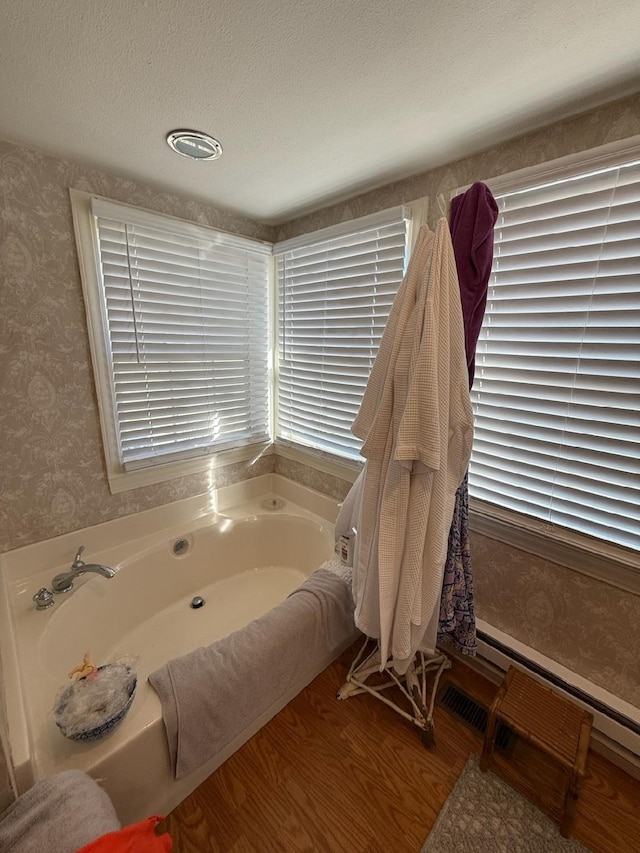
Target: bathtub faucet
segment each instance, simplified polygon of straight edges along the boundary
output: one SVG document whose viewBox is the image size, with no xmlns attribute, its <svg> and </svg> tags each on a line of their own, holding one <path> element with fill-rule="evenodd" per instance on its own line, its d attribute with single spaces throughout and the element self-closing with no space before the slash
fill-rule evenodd
<svg viewBox="0 0 640 853">
<path fill-rule="evenodd" d="M 77 552 L 71 567 L 70 571 L 59 574 L 54 577 L 52 581 L 52 589 L 54 593 L 62 593 L 70 591 L 73 586 L 73 580 L 77 577 L 89 572 L 96 573 L 106 578 L 113 578 L 115 574 L 114 570 L 106 566 L 98 564 L 87 564 L 83 561 L 81 556 L 85 549 L 81 544 Z"/>
</svg>

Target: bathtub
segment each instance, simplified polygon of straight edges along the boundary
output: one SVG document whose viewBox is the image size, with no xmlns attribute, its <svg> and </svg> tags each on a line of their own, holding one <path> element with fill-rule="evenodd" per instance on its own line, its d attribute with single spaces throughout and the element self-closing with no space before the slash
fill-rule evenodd
<svg viewBox="0 0 640 853">
<path fill-rule="evenodd" d="M 279 603 L 334 551 L 333 521 L 337 511 L 336 502 L 274 474 L 266 476 L 217 491 L 213 497 L 190 499 L 3 554 L 0 638 L 12 761 L 18 793 L 38 779 L 68 768 L 80 768 L 99 780 L 112 799 L 123 824 L 172 809 L 268 720 L 260 717 L 214 759 L 180 782 L 173 781 L 159 699 L 146 677 L 166 661 L 224 637 Z M 136 696 L 127 717 L 111 737 L 92 745 L 65 740 L 50 716 L 57 694 L 68 682 L 68 672 L 80 664 L 86 651 L 97 665 L 125 657 L 132 660 L 138 676 Z M 31 597 L 58 572 L 65 571 L 82 543 L 86 562 L 101 562 L 117 570 L 112 580 L 87 573 L 76 581 L 71 592 L 55 596 L 55 606 L 38 612 Z M 306 685 L 293 683 L 280 704 L 280 709 Z M 189 605 L 196 595 L 206 600 L 198 610 Z M 331 660 L 319 662 L 317 675 Z"/>
</svg>

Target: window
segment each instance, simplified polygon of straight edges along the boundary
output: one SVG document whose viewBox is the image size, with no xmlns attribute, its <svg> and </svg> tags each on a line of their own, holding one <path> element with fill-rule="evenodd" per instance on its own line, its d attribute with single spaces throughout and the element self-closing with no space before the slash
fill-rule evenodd
<svg viewBox="0 0 640 853">
<path fill-rule="evenodd" d="M 80 250 L 107 455 L 112 485 L 121 476 L 152 467 L 165 472 L 151 475 L 153 482 L 181 473 L 162 466 L 269 439 L 268 284 L 269 245 L 72 191 L 74 217 Z"/>
<path fill-rule="evenodd" d="M 277 433 L 280 438 L 351 459 L 358 459 L 361 442 L 349 431 L 361 400 L 396 292 L 403 277 L 406 263 L 408 214 L 404 208 L 397 208 L 277 244 L 274 248 L 279 294 L 278 346 L 279 356 Z"/>
<path fill-rule="evenodd" d="M 571 531 L 640 552 L 640 153 L 639 149 L 558 168 L 553 174 L 516 177 L 504 184 L 489 181 L 501 211 L 495 229 L 494 265 L 489 287 L 485 319 L 478 343 L 472 400 L 475 414 L 475 438 L 470 470 L 470 492 L 489 513 L 496 506 L 539 521 L 546 536 Z"/>
</svg>

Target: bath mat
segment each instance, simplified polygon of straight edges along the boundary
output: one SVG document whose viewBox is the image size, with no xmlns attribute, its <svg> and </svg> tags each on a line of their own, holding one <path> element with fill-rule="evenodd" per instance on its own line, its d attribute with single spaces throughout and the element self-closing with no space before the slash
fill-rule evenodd
<svg viewBox="0 0 640 853">
<path fill-rule="evenodd" d="M 490 771 L 484 773 L 480 770 L 477 756 L 472 755 L 443 807 L 420 853 L 588 853 L 588 849 L 574 839 L 564 839 L 559 832 L 558 825 L 545 816 L 540 810 L 499 777 Z"/>
</svg>

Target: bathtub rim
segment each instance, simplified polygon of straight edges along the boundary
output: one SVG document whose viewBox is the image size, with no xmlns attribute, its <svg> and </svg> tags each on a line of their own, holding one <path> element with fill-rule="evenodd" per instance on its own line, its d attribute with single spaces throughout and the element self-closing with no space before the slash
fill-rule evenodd
<svg viewBox="0 0 640 853">
<path fill-rule="evenodd" d="M 165 534 L 182 525 L 206 526 L 237 514 L 246 516 L 247 505 L 251 503 L 254 514 L 272 515 L 273 511 L 260 507 L 260 501 L 273 496 L 295 504 L 302 513 L 334 525 L 339 506 L 339 501 L 278 474 L 270 473 L 235 484 L 221 487 L 209 493 L 191 497 L 67 533 L 0 554 L 0 660 L 4 686 L 4 741 L 10 779 L 16 798 L 35 783 L 34 748 L 31 739 L 21 683 L 17 638 L 13 629 L 14 615 L 10 599 L 22 585 L 24 594 L 33 594 L 31 587 L 38 576 L 67 566 L 69 553 L 74 552 L 81 536 L 89 554 L 112 549 L 114 541 L 124 543 L 123 548 L 161 532 Z M 41 568 L 46 558 L 47 569 Z"/>
<path fill-rule="evenodd" d="M 273 512 L 259 506 L 259 500 L 272 495 L 293 503 L 311 515 L 320 517 L 331 524 L 335 523 L 339 505 L 337 500 L 278 474 L 270 473 L 235 484 L 221 487 L 211 492 L 190 497 L 86 527 L 33 543 L 0 554 L 0 575 L 4 584 L 28 581 L 42 572 L 42 555 L 46 555 L 47 571 L 58 566 L 68 569 L 69 557 L 81 535 L 87 543 L 85 555 L 88 561 L 92 553 L 110 550 L 118 539 L 129 543 L 183 524 L 202 526 L 212 524 L 218 516 L 220 521 L 233 516 L 233 511 L 249 502 L 256 502 L 254 512 L 269 515 Z"/>
</svg>

